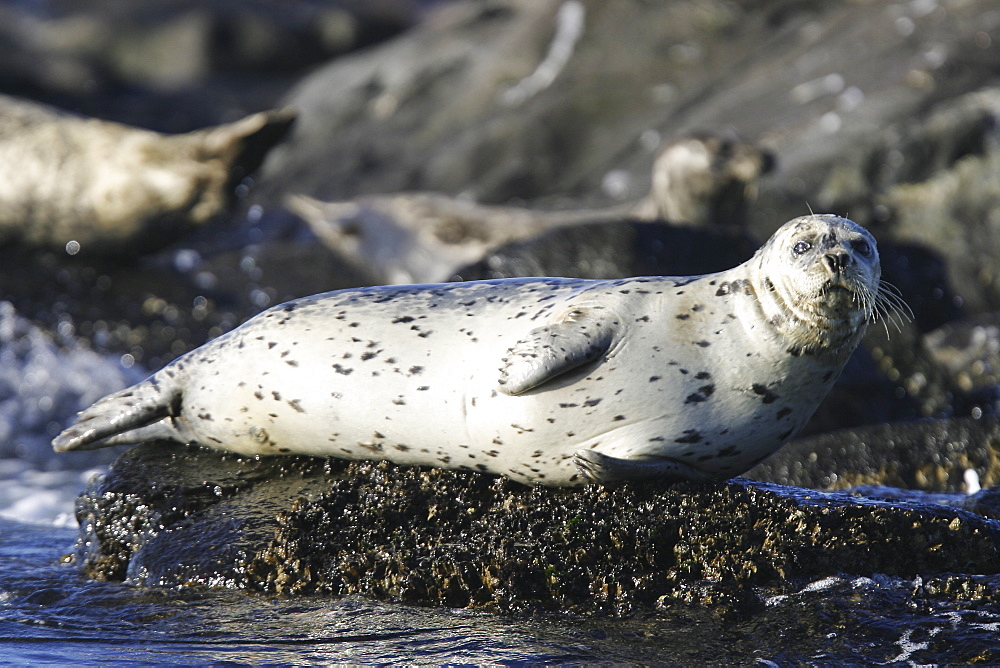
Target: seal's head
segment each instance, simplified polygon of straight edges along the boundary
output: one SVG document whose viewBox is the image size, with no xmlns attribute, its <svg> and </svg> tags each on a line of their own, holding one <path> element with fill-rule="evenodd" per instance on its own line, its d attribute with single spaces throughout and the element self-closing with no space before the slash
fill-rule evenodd
<svg viewBox="0 0 1000 668">
<path fill-rule="evenodd" d="M 781 227 L 750 261 L 751 271 L 750 281 L 758 296 L 767 319 L 787 341 L 789 352 L 796 355 L 834 352 L 854 347 L 868 324 L 882 308 L 886 298 L 881 293 L 881 268 L 875 239 L 869 232 L 850 220 L 833 215 L 809 215 L 792 220 Z"/>
<path fill-rule="evenodd" d="M 757 145 L 709 134 L 695 134 L 669 143 L 661 150 L 653 165 L 651 195 L 658 217 L 676 223 L 686 223 L 696 225 L 730 225 L 743 226 L 746 222 L 746 203 L 755 197 L 757 184 L 763 176 L 773 169 L 775 162 L 773 154 Z"/>
</svg>

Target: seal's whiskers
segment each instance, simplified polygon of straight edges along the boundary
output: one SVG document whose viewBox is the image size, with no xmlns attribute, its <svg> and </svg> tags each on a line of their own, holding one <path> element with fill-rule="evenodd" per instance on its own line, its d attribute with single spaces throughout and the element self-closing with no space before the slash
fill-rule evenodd
<svg viewBox="0 0 1000 668">
<path fill-rule="evenodd" d="M 890 322 L 898 333 L 902 331 L 905 322 L 912 322 L 914 316 L 912 310 L 903 298 L 899 289 L 891 283 L 885 280 L 880 280 L 878 290 L 873 294 L 867 295 L 873 308 L 867 309 L 871 315 L 872 321 L 881 321 L 888 338 L 890 334 L 889 327 Z"/>
</svg>

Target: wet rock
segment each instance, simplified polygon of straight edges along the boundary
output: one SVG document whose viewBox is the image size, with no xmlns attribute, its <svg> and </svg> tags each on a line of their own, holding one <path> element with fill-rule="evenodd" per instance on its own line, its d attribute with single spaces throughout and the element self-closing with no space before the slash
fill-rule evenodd
<svg viewBox="0 0 1000 668">
<path fill-rule="evenodd" d="M 762 593 L 786 593 L 805 580 L 841 573 L 909 577 L 949 573 L 957 562 L 974 575 L 996 574 L 1000 534 L 992 523 L 964 510 L 929 504 L 895 503 L 737 479 L 721 484 L 591 486 L 578 491 L 527 487 L 502 478 L 472 473 L 304 458 L 249 459 L 162 443 L 136 447 L 117 460 L 104 480 L 94 483 L 77 505 L 81 528 L 77 562 L 91 577 L 160 585 L 197 584 L 234 587 L 286 594 L 359 594 L 384 600 L 508 611 L 566 610 L 584 614 L 629 614 L 686 604 L 702 605 L 723 615 L 743 615 L 762 608 Z"/>
<path fill-rule="evenodd" d="M 373 278 L 333 257 L 319 244 L 274 238 L 265 243 L 237 248 L 204 249 L 204 255 L 187 244 L 177 245 L 155 255 L 124 263 L 117 259 L 74 257 L 55 252 L 0 249 L 0 262 L 18 270 L 0 273 L 0 290 L 22 315 L 44 330 L 84 348 L 125 357 L 126 361 L 152 370 L 230 330 L 266 308 L 288 300 L 329 290 L 373 284 Z"/>
<path fill-rule="evenodd" d="M 745 475 L 752 479 L 819 489 L 841 489 L 864 485 L 884 485 L 904 489 L 934 492 L 968 493 L 1000 485 L 1000 420 L 993 418 L 955 418 L 875 425 L 841 430 L 792 441 Z M 974 488 L 969 487 L 970 471 L 974 472 Z"/>
<path fill-rule="evenodd" d="M 281 487 L 286 480 L 298 480 L 296 495 L 308 492 L 301 480 L 324 471 L 324 461 L 290 457 L 256 460 L 225 456 L 208 456 L 204 451 L 171 445 L 160 444 L 126 452 L 113 465 L 105 480 L 91 484 L 91 493 L 78 498 L 76 513 L 81 524 L 81 539 L 76 547 L 86 573 L 98 580 L 121 580 L 128 577 L 152 583 L 181 584 L 190 581 L 233 583 L 241 566 L 240 558 L 253 550 L 252 541 L 266 541 L 276 526 L 277 509 L 265 494 L 253 493 L 258 482 L 268 488 Z M 186 560 L 182 564 L 173 559 L 178 553 L 166 538 L 182 535 Z M 254 499 L 237 509 L 229 506 L 235 496 L 242 493 Z M 199 518 L 208 511 L 213 519 L 199 523 Z M 187 538 L 205 542 L 197 549 Z M 218 510 L 236 511 L 231 518 Z"/>
</svg>

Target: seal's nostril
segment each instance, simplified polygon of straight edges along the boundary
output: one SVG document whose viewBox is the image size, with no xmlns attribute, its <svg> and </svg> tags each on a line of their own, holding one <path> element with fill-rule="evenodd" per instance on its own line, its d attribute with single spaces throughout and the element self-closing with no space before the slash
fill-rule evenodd
<svg viewBox="0 0 1000 668">
<path fill-rule="evenodd" d="M 844 253 L 827 253 L 824 258 L 829 268 L 834 272 L 838 272 L 847 267 L 849 260 L 848 254 Z"/>
</svg>

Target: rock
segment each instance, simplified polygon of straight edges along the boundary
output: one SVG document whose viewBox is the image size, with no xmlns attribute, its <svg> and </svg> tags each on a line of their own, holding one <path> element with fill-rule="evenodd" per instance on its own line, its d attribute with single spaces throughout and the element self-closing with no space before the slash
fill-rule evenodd
<svg viewBox="0 0 1000 668">
<path fill-rule="evenodd" d="M 81 118 L 15 98 L 0 97 L 0 149 L 5 157 L 0 168 L 0 240 L 91 255 L 131 254 L 161 247 L 190 228 L 204 225 L 231 205 L 236 185 L 260 165 L 268 151 L 287 134 L 295 115 L 288 110 L 255 114 L 235 123 L 181 135 L 168 136 L 128 126 Z"/>
<path fill-rule="evenodd" d="M 959 562 L 969 574 L 996 574 L 1000 532 L 991 522 L 969 512 L 944 506 L 888 502 L 737 479 L 721 484 L 591 486 L 578 491 L 527 487 L 503 478 L 471 473 L 292 457 L 249 459 L 157 442 L 128 451 L 113 466 L 104 480 L 94 483 L 77 505 L 81 529 L 76 559 L 88 576 L 146 585 L 203 584 L 286 594 L 357 594 L 385 600 L 513 612 L 559 610 L 583 614 L 632 614 L 691 603 L 731 616 L 762 609 L 762 595 L 794 591 L 797 583 L 829 575 L 945 576 Z"/>
<path fill-rule="evenodd" d="M 349 199 L 362 194 L 420 190 L 467 196 L 484 204 L 561 197 L 588 206 L 631 199 L 647 192 L 653 152 L 661 141 L 697 130 L 732 129 L 774 150 L 781 168 L 761 187 L 761 206 L 750 216 L 754 234 L 765 239 L 782 221 L 804 213 L 807 205 L 857 217 L 871 207 L 876 191 L 907 175 L 899 168 L 882 180 L 869 177 L 882 164 L 947 164 L 955 153 L 941 150 L 942 161 L 927 162 L 924 142 L 895 143 L 887 156 L 877 152 L 885 129 L 920 123 L 938 104 L 988 84 L 993 78 L 988 46 L 999 31 L 988 0 L 888 7 L 858 2 L 733 4 L 722 1 L 637 4 L 611 10 L 604 2 L 515 1 L 493 4 L 453 3 L 434 10 L 420 26 L 365 53 L 330 63 L 303 80 L 284 100 L 302 110 L 302 122 L 265 172 L 268 192 L 301 192 L 325 199 Z"/>
<path fill-rule="evenodd" d="M 1000 185 L 995 177 L 1000 167 L 1000 148 L 992 147 L 982 154 L 967 154 L 956 160 L 949 168 L 935 173 L 926 180 L 901 184 L 888 191 L 883 198 L 892 235 L 896 238 L 933 248 L 945 257 L 948 278 L 970 314 L 1000 310 L 1000 273 L 995 269 L 1000 263 L 1000 237 L 996 231 L 1000 221 Z M 989 113 L 992 120 L 1000 113 L 1000 89 L 992 89 L 989 96 L 985 94 L 974 97 L 978 101 L 990 99 Z"/>
<path fill-rule="evenodd" d="M 192 128 L 222 123 L 275 104 L 278 96 L 306 70 L 329 59 L 388 38 L 418 22 L 423 4 L 417 0 L 381 0 L 375 4 L 336 0 L 292 0 L 280 3 L 247 3 L 230 0 L 157 0 L 128 4 L 113 0 L 49 0 L 37 4 L 7 3 L 0 7 L 0 48 L 6 56 L 0 64 L 0 89 L 84 114 L 169 132 L 183 132 Z"/>
<path fill-rule="evenodd" d="M 89 258 L 44 251 L 25 251 L 19 248 L 0 249 L 0 262 L 19 270 L 0 273 L 0 292 L 25 316 L 44 329 L 73 340 L 82 348 L 128 356 L 133 362 L 154 371 L 179 356 L 228 331 L 271 305 L 324 291 L 373 284 L 373 278 L 331 258 L 330 252 L 318 244 L 285 239 L 272 239 L 267 242 L 234 249 L 220 248 L 203 254 L 186 245 L 174 246 L 155 255 L 124 264 L 113 258 Z"/>
<path fill-rule="evenodd" d="M 882 485 L 930 492 L 969 493 L 1000 485 L 1000 420 L 993 418 L 954 418 L 874 425 L 837 431 L 794 440 L 744 475 L 751 479 L 818 489 L 841 489 L 864 485 Z M 974 472 L 975 488 L 969 489 L 969 470 Z"/>
<path fill-rule="evenodd" d="M 974 318 L 950 322 L 928 333 L 922 340 L 928 355 L 947 372 L 954 386 L 966 392 L 982 391 L 991 392 L 1000 384 L 1000 319 L 995 313 Z"/>
<path fill-rule="evenodd" d="M 732 268 L 749 259 L 759 244 L 738 228 L 718 227 L 697 227 L 631 220 L 613 220 L 572 225 L 555 229 L 521 241 L 512 242 L 497 249 L 480 261 L 457 270 L 454 277 L 464 280 L 475 280 L 518 277 L 553 276 L 588 278 L 617 278 L 654 275 L 669 276 L 699 275 Z"/>
</svg>

